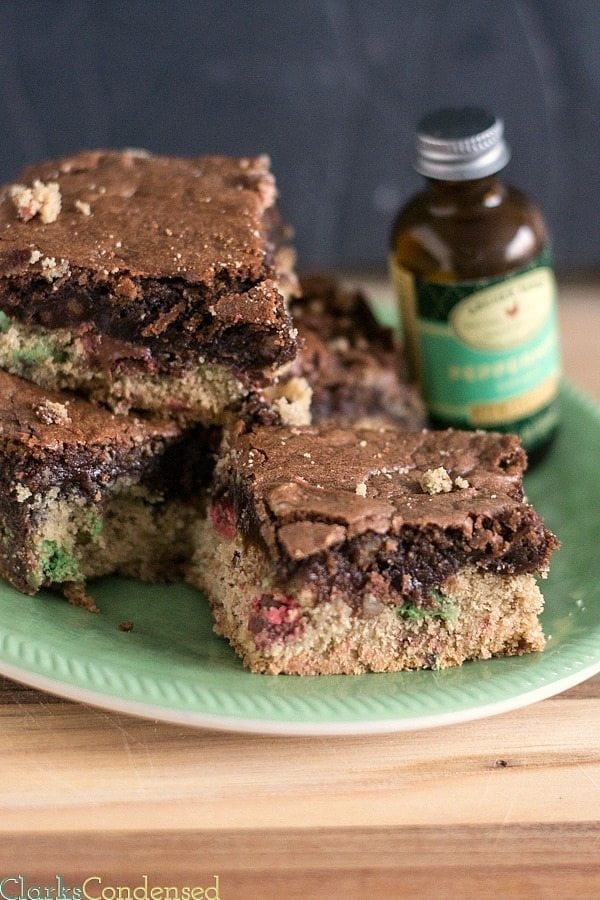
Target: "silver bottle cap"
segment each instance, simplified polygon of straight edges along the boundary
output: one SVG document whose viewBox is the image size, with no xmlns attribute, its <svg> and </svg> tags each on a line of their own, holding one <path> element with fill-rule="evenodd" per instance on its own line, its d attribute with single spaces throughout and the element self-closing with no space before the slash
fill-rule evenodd
<svg viewBox="0 0 600 900">
<path fill-rule="evenodd" d="M 499 171 L 507 164 L 510 158 L 510 150 L 503 138 L 504 129 L 502 120 L 479 108 L 472 107 L 442 109 L 425 116 L 417 126 L 416 145 L 417 156 L 414 165 L 418 172 L 430 178 L 452 181 L 460 181 L 481 178 Z"/>
</svg>

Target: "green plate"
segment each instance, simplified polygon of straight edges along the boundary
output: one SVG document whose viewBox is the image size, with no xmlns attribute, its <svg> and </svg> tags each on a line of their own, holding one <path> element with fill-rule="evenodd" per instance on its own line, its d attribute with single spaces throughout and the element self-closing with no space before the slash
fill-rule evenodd
<svg viewBox="0 0 600 900">
<path fill-rule="evenodd" d="M 597 471 L 600 442 L 600 409 L 568 384 L 563 389 L 563 427 L 551 454 L 526 480 L 526 493 L 561 540 L 548 580 L 542 585 L 546 600 L 543 622 L 549 645 L 542 654 L 469 663 L 457 669 L 357 676 L 297 677 L 255 675 L 245 671 L 225 641 L 212 634 L 208 606 L 198 593 L 185 585 L 149 586 L 123 579 L 109 578 L 92 584 L 92 592 L 101 611 L 97 616 L 75 608 L 50 593 L 26 598 L 4 584 L 0 585 L 0 673 L 59 695 L 111 709 L 177 723 L 241 731 L 289 734 L 355 734 L 418 729 L 469 720 L 510 710 L 560 692 L 600 671 L 600 571 L 598 541 L 600 521 L 600 478 Z M 119 631 L 118 624 L 129 619 L 135 624 L 132 632 Z"/>
</svg>

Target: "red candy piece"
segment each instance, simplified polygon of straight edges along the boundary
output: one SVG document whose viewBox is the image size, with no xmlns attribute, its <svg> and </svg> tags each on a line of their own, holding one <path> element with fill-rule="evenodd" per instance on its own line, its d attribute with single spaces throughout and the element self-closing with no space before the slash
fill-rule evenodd
<svg viewBox="0 0 600 900">
<path fill-rule="evenodd" d="M 227 500 L 221 500 L 212 501 L 210 509 L 210 517 L 212 525 L 216 533 L 222 538 L 226 540 L 233 540 L 236 534 L 236 526 L 233 505 Z"/>
<path fill-rule="evenodd" d="M 301 613 L 300 608 L 296 598 L 289 596 L 264 593 L 255 597 L 252 602 L 252 610 L 248 624 L 249 631 L 254 634 L 257 647 L 265 647 L 274 641 L 298 636 L 302 632 Z"/>
</svg>

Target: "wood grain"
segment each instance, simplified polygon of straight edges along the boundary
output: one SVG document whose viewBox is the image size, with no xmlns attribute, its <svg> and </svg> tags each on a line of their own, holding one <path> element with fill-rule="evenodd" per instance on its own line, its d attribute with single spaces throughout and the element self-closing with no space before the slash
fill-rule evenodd
<svg viewBox="0 0 600 900">
<path fill-rule="evenodd" d="M 126 837 L 106 831 L 91 843 L 82 836 L 31 834 L 19 841 L 9 840 L 6 848 L 11 852 L 27 851 L 29 882 L 43 881 L 56 870 L 56 858 L 60 858 L 64 882 L 74 884 L 93 873 L 102 877 L 104 884 L 139 885 L 144 873 L 151 884 L 208 884 L 217 873 L 223 898 L 261 898 L 267 900 L 306 898 L 412 897 L 419 898 L 493 897 L 501 884 L 501 898 L 524 897 L 597 898 L 600 887 L 600 872 L 594 862 L 598 844 L 598 830 L 560 822 L 552 826 L 503 825 L 487 827 L 465 825 L 448 829 L 433 826 L 420 828 L 292 829 L 266 833 L 261 830 L 223 832 L 216 837 L 210 830 L 137 832 Z"/>
<path fill-rule="evenodd" d="M 414 733 L 372 737 L 280 738 L 198 731 L 137 719 L 66 701 L 0 678 L 0 877 L 21 870 L 31 883 L 50 884 L 57 873 L 73 885 L 92 875 L 102 876 L 104 884 L 137 886 L 145 873 L 154 885 L 203 885 L 217 873 L 222 898 L 385 898 L 524 897 L 597 898 L 600 894 L 600 675 L 562 694 L 530 707 L 477 722 Z M 600 369 L 595 348 L 600 330 L 600 300 L 591 289 L 576 288 L 562 302 L 565 367 L 571 379 L 600 397 Z"/>
<path fill-rule="evenodd" d="M 150 821 L 155 828 L 168 829 L 174 824 L 200 830 L 208 821 L 212 830 L 294 828 L 301 822 L 318 824 L 323 827 L 427 826 L 436 807 L 441 784 L 451 801 L 436 808 L 436 824 L 443 827 L 464 823 L 553 823 L 557 821 L 595 821 L 599 811 L 600 763 L 600 717 L 594 715 L 597 699 L 574 698 L 568 702 L 553 699 L 528 709 L 470 724 L 410 734 L 341 738 L 281 738 L 200 732 L 158 725 L 73 704 L 53 704 L 26 716 L 17 707 L 2 719 L 1 771 L 12 771 L 12 783 L 4 787 L 0 834 L 35 831 L 40 815 L 52 812 L 50 830 L 63 831 L 141 830 Z"/>
</svg>

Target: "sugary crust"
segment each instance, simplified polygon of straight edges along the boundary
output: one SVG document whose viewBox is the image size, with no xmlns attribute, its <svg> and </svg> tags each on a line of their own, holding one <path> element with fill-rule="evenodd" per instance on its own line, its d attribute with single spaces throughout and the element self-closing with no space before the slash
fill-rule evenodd
<svg viewBox="0 0 600 900">
<path fill-rule="evenodd" d="M 46 492 L 75 490 L 95 502 L 100 501 L 116 478 L 127 477 L 146 486 L 152 492 L 164 497 L 202 497 L 214 465 L 214 450 L 219 430 L 200 427 L 181 429 L 173 422 L 117 416 L 71 396 L 43 391 L 35 386 L 0 372 L 0 478 L 0 519 L 12 519 L 15 532 L 27 527 L 30 497 Z"/>
<path fill-rule="evenodd" d="M 215 631 L 226 638 L 252 672 L 271 674 L 355 674 L 460 665 L 466 660 L 524 653 L 544 649 L 544 637 L 537 617 L 544 602 L 532 575 L 501 576 L 466 567 L 445 580 L 438 588 L 444 596 L 446 614 L 452 608 L 453 615 L 403 617 L 398 607 L 366 593 L 358 600 L 337 590 L 317 603 L 309 585 L 296 591 L 284 591 L 274 586 L 274 571 L 267 556 L 258 547 L 248 547 L 237 541 L 220 540 L 210 525 L 202 525 L 196 536 L 197 552 L 187 578 L 209 596 L 215 621 Z"/>
<path fill-rule="evenodd" d="M 34 384 L 0 370 L 0 441 L 4 447 L 20 445 L 29 452 L 84 447 L 101 447 L 111 444 L 122 447 L 138 445 L 152 438 L 173 438 L 181 432 L 174 422 L 162 419 L 147 420 L 118 417 L 75 396 L 43 389 Z"/>
<path fill-rule="evenodd" d="M 187 159 L 157 156 L 145 152 L 92 150 L 30 166 L 16 179 L 24 189 L 36 182 L 56 185 L 61 197 L 61 209 L 50 223 L 38 215 L 23 219 L 14 203 L 14 185 L 6 185 L 0 205 L 0 270 L 14 274 L 30 274 L 39 265 L 30 263 L 32 249 L 40 251 L 43 257 L 68 260 L 70 268 L 112 273 L 119 271 L 130 277 L 173 277 L 210 286 L 225 270 L 235 272 L 238 279 L 255 281 L 265 277 L 265 233 L 263 215 L 275 203 L 276 191 L 267 156 L 238 158 L 210 156 Z"/>
<path fill-rule="evenodd" d="M 503 572 L 544 571 L 556 542 L 533 509 L 523 501 L 522 474 L 527 459 L 516 437 L 479 432 L 386 431 L 356 430 L 322 426 L 292 429 L 257 427 L 253 432 L 231 436 L 229 453 L 221 460 L 217 472 L 217 492 L 230 499 L 239 529 L 251 540 L 263 542 L 276 566 L 288 573 L 326 551 L 335 554 L 336 567 L 345 553 L 351 558 L 359 551 L 355 540 L 372 535 L 370 556 L 382 553 L 391 559 L 403 548 L 385 549 L 385 538 L 408 539 L 419 551 L 404 549 L 414 564 L 428 551 L 423 539 L 435 550 L 437 566 L 463 553 L 463 561 L 474 557 L 482 567 L 491 562 Z M 423 488 L 424 473 L 442 464 L 452 490 L 432 494 Z"/>
</svg>

